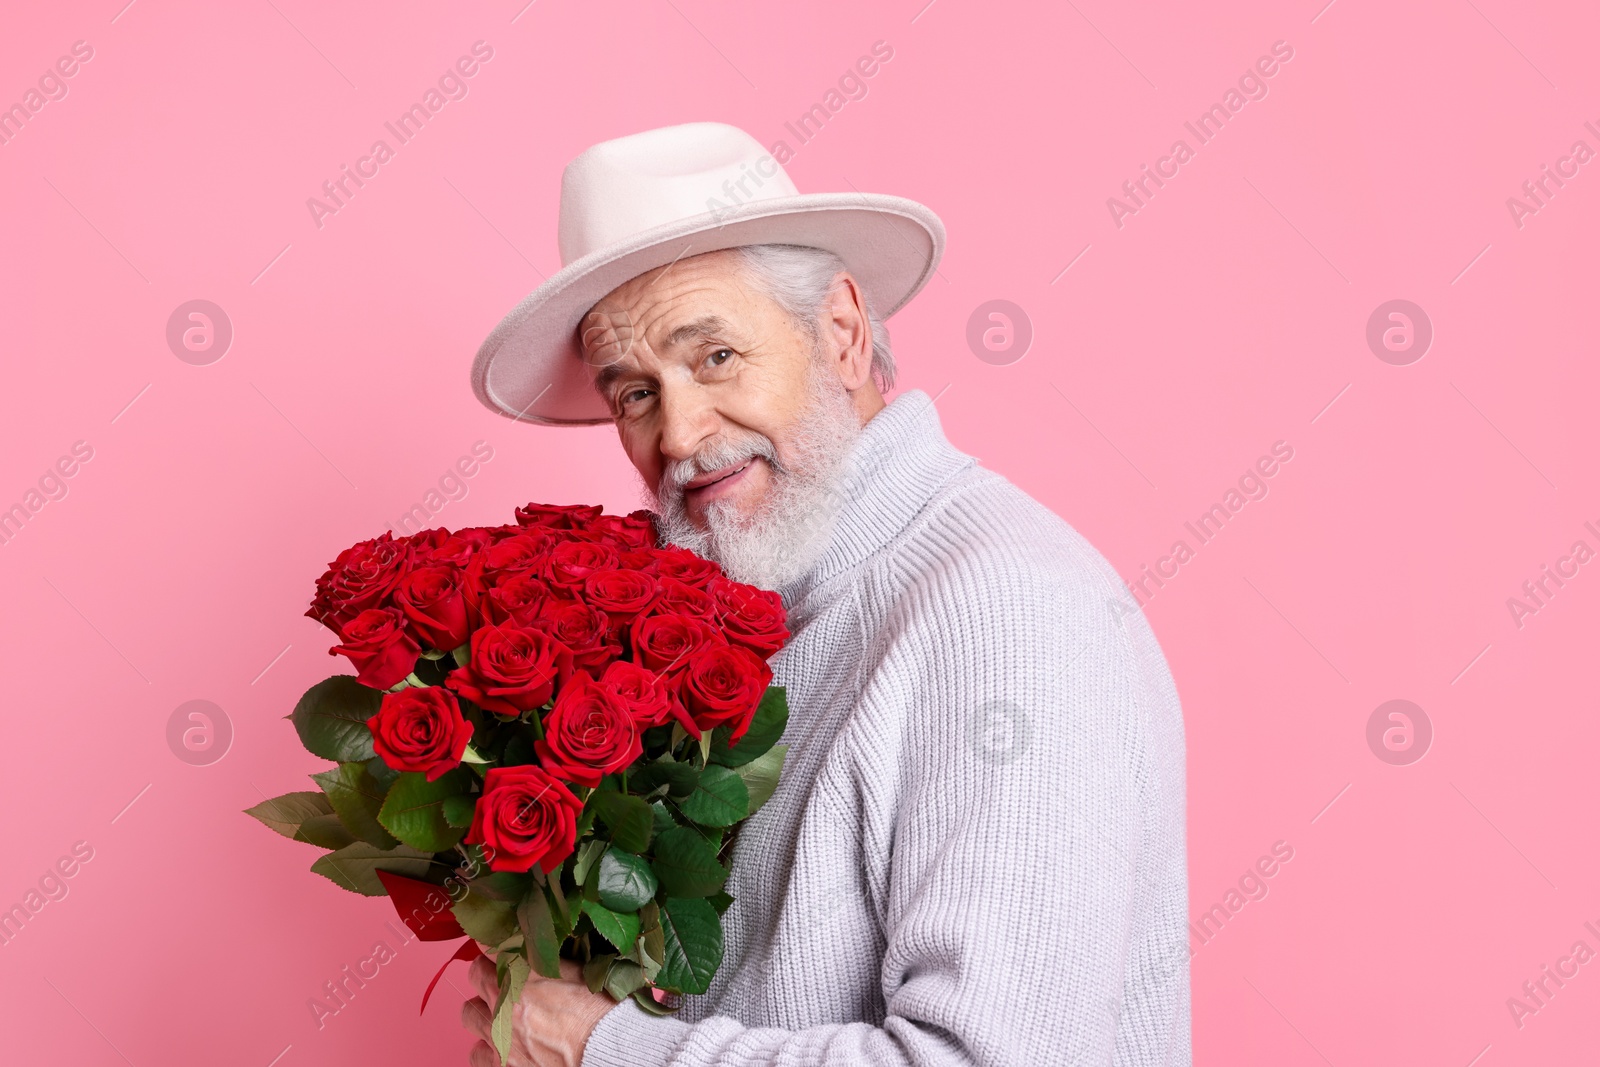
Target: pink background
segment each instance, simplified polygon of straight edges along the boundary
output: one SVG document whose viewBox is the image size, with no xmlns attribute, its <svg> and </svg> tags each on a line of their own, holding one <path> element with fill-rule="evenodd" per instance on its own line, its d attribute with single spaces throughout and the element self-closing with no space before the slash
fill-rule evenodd
<svg viewBox="0 0 1600 1067">
<path fill-rule="evenodd" d="M 412 944 L 319 1032 L 305 1002 L 387 933 L 388 903 L 349 896 L 306 870 L 316 850 L 272 835 L 239 811 L 321 769 L 282 719 L 304 687 L 337 669 L 325 632 L 300 614 L 325 560 L 397 518 L 479 439 L 494 456 L 434 521 L 452 526 L 502 521 L 528 499 L 633 507 L 637 489 L 609 431 L 519 427 L 479 408 L 466 386 L 470 356 L 501 315 L 556 268 L 555 203 L 562 164 L 593 141 L 691 119 L 726 120 L 797 151 L 787 168 L 803 191 L 858 188 L 907 195 L 939 211 L 951 237 L 938 277 L 892 324 L 905 384 L 936 394 L 948 436 L 1076 525 L 1133 580 L 1278 440 L 1295 458 L 1148 602 L 1188 713 L 1191 916 L 1200 916 L 1280 839 L 1295 854 L 1192 960 L 1197 1063 L 1546 1065 L 1591 1061 L 1600 1013 L 1600 963 L 1590 962 L 1520 1028 L 1505 1002 L 1600 924 L 1594 778 L 1600 564 L 1590 562 L 1519 628 L 1505 602 L 1600 523 L 1593 319 L 1600 162 L 1590 162 L 1519 229 L 1505 201 L 1600 123 L 1593 6 L 1489 0 L 1199 5 L 895 3 L 374 3 L 110 1 L 16 8 L 0 38 L 0 104 L 18 99 L 78 39 L 95 54 L 0 152 L 5 210 L 0 508 L 19 501 L 77 440 L 94 455 L 0 552 L 8 672 L 0 907 L 16 903 L 77 840 L 95 855 L 0 953 L 0 1060 L 91 1065 L 464 1063 L 455 992 L 417 1017 L 418 992 L 449 946 Z M 480 38 L 495 54 L 426 128 L 319 230 L 304 204 Z M 1114 224 L 1105 200 L 1168 147 L 1279 39 L 1294 58 L 1135 215 Z M 1373 309 L 1396 297 L 1419 303 L 1436 331 L 1425 357 L 1405 367 L 1379 361 L 1364 339 Z M 1435 735 L 1422 761 L 1394 767 L 1369 750 L 1365 725 L 1378 704 L 1400 697 L 1424 708 Z M 1016 302 L 1033 322 L 1032 349 L 1008 366 L 980 361 L 964 340 L 973 309 L 994 298 Z M 221 762 L 192 767 L 168 750 L 167 718 L 193 698 L 221 705 L 236 735 Z M 210 366 L 181 363 L 164 340 L 172 310 L 197 297 L 225 308 L 236 337 Z M 808 145 L 784 130 L 880 39 L 895 54 Z"/>
</svg>

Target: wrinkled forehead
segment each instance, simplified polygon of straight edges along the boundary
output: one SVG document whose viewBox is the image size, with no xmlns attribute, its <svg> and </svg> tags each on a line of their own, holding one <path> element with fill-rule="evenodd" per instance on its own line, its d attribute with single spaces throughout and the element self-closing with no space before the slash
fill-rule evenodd
<svg viewBox="0 0 1600 1067">
<path fill-rule="evenodd" d="M 580 355 L 602 388 L 643 347 L 662 356 L 698 337 L 733 329 L 740 307 L 752 297 L 739 257 L 728 250 L 683 259 L 632 278 L 598 301 L 579 323 L 576 336 Z"/>
</svg>

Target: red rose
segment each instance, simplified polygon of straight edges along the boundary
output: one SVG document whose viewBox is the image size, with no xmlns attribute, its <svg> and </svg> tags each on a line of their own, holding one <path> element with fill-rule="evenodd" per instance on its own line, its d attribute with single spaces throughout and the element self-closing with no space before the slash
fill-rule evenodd
<svg viewBox="0 0 1600 1067">
<path fill-rule="evenodd" d="M 658 565 L 658 550 L 650 548 L 624 550 L 619 552 L 619 566 L 623 569 L 639 571 L 653 575 L 657 573 Z"/>
<path fill-rule="evenodd" d="M 580 675 L 564 688 L 543 721 L 544 737 L 535 742 L 534 748 L 541 764 L 554 775 L 592 788 L 598 786 L 602 776 L 625 768 L 642 755 L 640 732 L 626 704 L 614 689 Z"/>
<path fill-rule="evenodd" d="M 526 527 L 546 527 L 563 530 L 582 529 L 601 514 L 603 506 L 595 505 L 542 505 L 531 503 L 514 511 L 518 525 Z"/>
<path fill-rule="evenodd" d="M 611 687 L 618 695 L 641 730 L 675 721 L 683 725 L 688 732 L 698 738 L 701 732 L 673 692 L 667 679 L 635 663 L 619 660 L 609 665 L 600 679 L 601 683 Z"/>
<path fill-rule="evenodd" d="M 446 677 L 446 685 L 486 710 L 515 717 L 548 701 L 557 685 L 571 673 L 571 652 L 546 631 L 506 623 L 483 627 L 473 632 L 470 641 L 470 658 L 467 665 Z"/>
<path fill-rule="evenodd" d="M 654 547 L 656 540 L 653 516 L 648 512 L 640 511 L 626 516 L 600 515 L 590 522 L 587 528 L 590 533 L 598 535 L 604 540 L 620 550 Z"/>
<path fill-rule="evenodd" d="M 786 626 L 787 618 L 778 594 L 724 578 L 719 578 L 711 583 L 710 592 L 719 609 L 722 628 L 731 643 L 745 646 L 765 659 L 780 650 L 791 635 Z"/>
<path fill-rule="evenodd" d="M 640 571 L 613 569 L 592 572 L 585 580 L 583 588 L 584 598 L 591 606 L 605 613 L 612 626 L 619 626 L 631 622 L 632 618 L 650 608 L 656 597 L 658 584 L 653 576 Z"/>
<path fill-rule="evenodd" d="M 697 587 L 704 587 L 714 578 L 721 574 L 721 569 L 717 564 L 686 550 L 675 548 L 657 550 L 657 573 L 663 577 L 670 577 Z"/>
<path fill-rule="evenodd" d="M 542 567 L 546 552 L 552 547 L 553 537 L 545 530 L 523 531 L 492 544 L 484 551 L 484 570 L 490 573 L 491 582 L 497 584 L 503 577 L 512 573 L 537 570 Z"/>
<path fill-rule="evenodd" d="M 548 876 L 575 850 L 576 822 L 582 804 L 566 785 L 536 766 L 518 766 L 509 768 L 493 767 L 486 772 L 483 794 L 476 803 L 472 825 L 464 841 L 482 845 L 491 870 L 524 873 L 537 863 Z"/>
<path fill-rule="evenodd" d="M 681 614 L 700 618 L 713 623 L 717 620 L 717 604 L 707 591 L 674 578 L 664 577 L 659 581 L 661 593 L 654 610 L 662 614 Z"/>
<path fill-rule="evenodd" d="M 421 649 L 406 629 L 406 619 L 400 611 L 392 608 L 373 608 L 360 612 L 343 627 L 341 634 L 343 643 L 330 649 L 329 655 L 346 655 L 357 670 L 357 679 L 361 684 L 375 689 L 386 690 L 399 683 L 413 670 Z"/>
<path fill-rule="evenodd" d="M 531 625 L 539 616 L 550 595 L 549 587 L 541 580 L 527 573 L 519 573 L 510 576 L 499 585 L 489 590 L 487 599 L 483 603 L 486 620 L 493 623 L 513 621 L 521 625 Z"/>
<path fill-rule="evenodd" d="M 544 603 L 540 616 L 534 625 L 549 632 L 554 638 L 571 651 L 573 668 L 585 670 L 594 678 L 610 663 L 621 655 L 621 645 L 612 635 L 605 615 L 581 601 L 552 598 Z"/>
<path fill-rule="evenodd" d="M 368 720 L 375 750 L 387 766 L 398 771 L 424 773 L 428 781 L 434 781 L 458 765 L 473 734 L 473 727 L 462 715 L 456 697 L 448 691 L 437 687 L 408 687 L 398 692 L 386 694 L 382 699 L 378 713 Z"/>
<path fill-rule="evenodd" d="M 637 618 L 630 628 L 630 636 L 635 660 L 659 674 L 676 675 L 686 668 L 690 655 L 701 648 L 727 643 L 722 634 L 702 620 L 681 614 L 661 614 Z"/>
<path fill-rule="evenodd" d="M 445 564 L 465 568 L 482 546 L 477 540 L 458 534 L 447 537 L 418 552 L 418 562 Z"/>
<path fill-rule="evenodd" d="M 395 541 L 388 532 L 378 538 L 357 544 L 339 555 L 316 584 L 316 592 L 307 615 L 322 622 L 340 634 L 344 625 L 365 609 L 378 607 L 393 590 L 411 562 L 412 548 L 407 542 Z"/>
<path fill-rule="evenodd" d="M 680 691 L 690 714 L 704 731 L 724 724 L 732 727 L 730 740 L 737 742 L 747 730 L 762 697 L 772 678 L 772 671 L 758 655 L 741 646 L 722 646 L 702 649 L 693 654 L 682 677 Z"/>
<path fill-rule="evenodd" d="M 442 564 L 425 564 L 410 571 L 401 579 L 394 596 L 395 603 L 410 621 L 416 632 L 430 648 L 449 652 L 467 641 L 469 629 L 460 569 Z"/>
<path fill-rule="evenodd" d="M 550 551 L 542 572 L 553 587 L 565 590 L 574 595 L 581 589 L 587 577 L 596 571 L 615 569 L 619 563 L 618 551 L 608 545 L 584 541 L 567 541 L 555 545 Z"/>
</svg>

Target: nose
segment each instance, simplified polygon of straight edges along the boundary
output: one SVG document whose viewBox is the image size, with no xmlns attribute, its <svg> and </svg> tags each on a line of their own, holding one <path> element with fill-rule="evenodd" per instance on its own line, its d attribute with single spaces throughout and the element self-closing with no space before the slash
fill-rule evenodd
<svg viewBox="0 0 1600 1067">
<path fill-rule="evenodd" d="M 714 405 L 701 387 L 694 383 L 662 382 L 660 389 L 661 423 L 660 453 L 666 462 L 676 462 L 693 457 L 706 442 L 718 432 L 719 423 Z"/>
</svg>

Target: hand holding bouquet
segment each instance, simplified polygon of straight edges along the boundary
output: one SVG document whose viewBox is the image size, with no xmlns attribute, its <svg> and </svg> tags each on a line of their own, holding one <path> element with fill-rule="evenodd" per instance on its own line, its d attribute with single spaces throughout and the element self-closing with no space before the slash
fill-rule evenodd
<svg viewBox="0 0 1600 1067">
<path fill-rule="evenodd" d="M 423 941 L 468 936 L 455 958 L 493 955 L 502 992 L 492 1031 L 504 1056 L 511 1010 L 530 972 L 558 978 L 560 957 L 579 960 L 590 988 L 664 1012 L 659 994 L 704 993 L 723 958 L 720 914 L 733 900 L 723 890 L 733 830 L 773 793 L 782 766 L 787 705 L 766 661 L 789 637 L 778 596 L 725 578 L 716 564 L 681 549 L 657 546 L 649 514 L 607 515 L 598 507 L 529 505 L 516 511 L 517 525 L 379 537 L 343 551 L 318 581 L 309 614 L 333 630 L 357 674 L 332 676 L 309 689 L 289 716 L 307 750 L 338 765 L 312 777 L 320 790 L 285 794 L 248 811 L 277 832 L 328 850 L 311 869 L 354 893 L 391 896 L 404 921 Z"/>
</svg>

